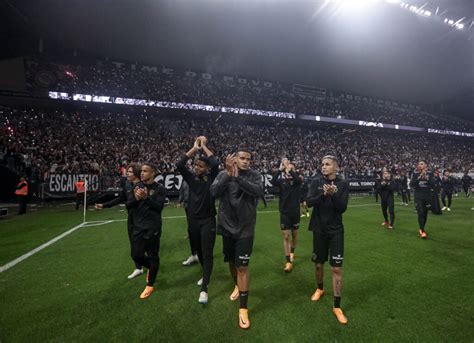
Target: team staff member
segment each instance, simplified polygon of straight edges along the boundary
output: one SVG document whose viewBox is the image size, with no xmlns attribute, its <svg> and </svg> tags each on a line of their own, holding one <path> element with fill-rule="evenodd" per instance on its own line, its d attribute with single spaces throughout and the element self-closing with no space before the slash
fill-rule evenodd
<svg viewBox="0 0 474 343">
<path fill-rule="evenodd" d="M 189 187 L 189 192 L 187 214 L 190 239 L 196 248 L 199 260 L 202 267 L 202 273 L 201 290 L 198 302 L 205 305 L 208 301 L 208 287 L 213 267 L 213 253 L 216 236 L 216 220 L 215 199 L 210 192 L 210 188 L 218 173 L 218 167 L 219 163 L 211 151 L 207 148 L 207 137 L 201 136 L 196 139 L 193 147 L 175 164 L 177 168 L 185 180 Z M 186 168 L 187 161 L 195 156 L 201 149 L 206 156 L 201 156 L 195 161 L 193 173 Z"/>
<path fill-rule="evenodd" d="M 99 203 L 95 204 L 95 208 L 99 210 L 106 208 L 109 208 L 125 202 L 128 214 L 127 222 L 128 232 L 128 236 L 131 247 L 132 243 L 132 234 L 134 230 L 133 223 L 133 216 L 134 208 L 129 206 L 135 202 L 134 193 L 134 189 L 136 185 L 140 182 L 140 178 L 141 168 L 139 164 L 132 163 L 126 167 L 126 175 L 127 179 L 123 185 L 122 191 L 117 198 L 105 203 Z M 143 270 L 142 267 L 139 263 L 135 262 L 135 268 L 133 272 L 128 276 L 128 279 L 132 279 L 143 274 Z"/>
<path fill-rule="evenodd" d="M 342 214 L 346 211 L 348 203 L 349 185 L 347 181 L 342 179 L 336 175 L 338 168 L 338 162 L 335 156 L 328 155 L 322 158 L 322 178 L 318 178 L 312 181 L 307 198 L 308 207 L 314 207 L 311 218 L 309 228 L 313 233 L 313 255 L 312 259 L 315 264 L 315 271 L 317 283 L 317 288 L 311 298 L 312 301 L 318 301 L 325 293 L 323 286 L 324 272 L 324 264 L 328 259 L 332 269 L 332 282 L 334 297 L 333 313 L 341 324 L 347 324 L 348 321 L 340 306 L 341 301 L 342 283 L 342 268 L 344 253 L 344 228 L 342 220 Z"/>
<path fill-rule="evenodd" d="M 76 195 L 75 209 L 78 210 L 81 202 L 84 202 L 84 198 L 85 188 L 86 190 L 85 182 L 83 178 L 81 178 L 75 183 Z M 86 206 L 86 204 L 83 205 Z"/>
<path fill-rule="evenodd" d="M 19 204 L 19 210 L 18 215 L 20 215 L 25 214 L 27 210 L 27 206 L 28 194 L 29 186 L 27 180 L 23 177 L 21 177 L 19 182 L 16 188 L 15 193 L 16 196 Z"/>
<path fill-rule="evenodd" d="M 150 163 L 144 163 L 141 168 L 141 182 L 137 184 L 134 190 L 134 200 L 129 206 L 134 209 L 133 217 L 132 250 L 132 256 L 135 262 L 148 269 L 146 280 L 146 287 L 139 297 L 142 299 L 148 298 L 154 291 L 154 285 L 159 268 L 160 236 L 161 238 L 162 221 L 161 214 L 164 206 L 166 195 L 166 189 L 161 185 L 155 182 L 154 179 L 157 173 L 157 167 Z"/>
<path fill-rule="evenodd" d="M 290 163 L 287 158 L 283 158 L 279 170 L 273 175 L 272 182 L 273 185 L 279 188 L 279 201 L 280 225 L 283 235 L 283 242 L 286 261 L 284 269 L 285 272 L 290 272 L 293 268 L 293 264 L 295 257 L 294 253 L 296 247 L 299 227 L 300 223 L 300 210 L 301 188 L 302 179 L 295 169 L 294 165 Z"/>
<path fill-rule="evenodd" d="M 251 154 L 248 149 L 240 148 L 236 154 L 228 155 L 225 161 L 225 170 L 218 175 L 211 187 L 212 195 L 220 198 L 218 224 L 218 233 L 222 235 L 223 239 L 224 261 L 229 263 L 229 269 L 235 283 L 235 287 L 230 297 L 231 300 L 237 300 L 240 296 L 239 324 L 242 329 L 248 329 L 250 325 L 248 313 L 249 279 L 249 272 L 248 268 L 253 248 L 258 199 L 263 197 L 263 185 L 261 173 L 250 169 L 251 159 Z"/>
<path fill-rule="evenodd" d="M 411 180 L 410 185 L 413 190 L 414 188 L 414 194 L 419 226 L 419 234 L 422 239 L 427 239 L 427 235 L 425 231 L 425 226 L 427 221 L 429 209 L 432 207 L 433 193 L 435 184 L 434 183 L 433 176 L 428 170 L 428 163 L 424 160 L 419 160 L 417 167 L 418 172 L 414 173 Z"/>
<path fill-rule="evenodd" d="M 396 189 L 396 182 L 392 179 L 390 171 L 386 168 L 383 172 L 383 176 L 379 188 L 379 192 L 381 200 L 381 204 L 382 212 L 384 219 L 382 226 L 386 226 L 389 229 L 393 229 L 394 221 L 395 217 L 394 204 L 394 192 Z M 387 208 L 390 215 L 390 222 L 388 221 Z"/>
</svg>

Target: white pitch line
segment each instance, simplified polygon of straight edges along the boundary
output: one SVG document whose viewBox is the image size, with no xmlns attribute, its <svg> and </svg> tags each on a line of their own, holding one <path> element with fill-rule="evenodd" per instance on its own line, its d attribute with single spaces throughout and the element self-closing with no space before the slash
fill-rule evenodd
<svg viewBox="0 0 474 343">
<path fill-rule="evenodd" d="M 26 259 L 56 242 L 61 239 L 75 231 L 84 226 L 84 223 L 82 223 L 78 225 L 56 237 L 45 243 L 27 253 L 8 263 L 3 266 L 0 267 L 0 273 L 1 273 L 9 269 Z"/>
</svg>

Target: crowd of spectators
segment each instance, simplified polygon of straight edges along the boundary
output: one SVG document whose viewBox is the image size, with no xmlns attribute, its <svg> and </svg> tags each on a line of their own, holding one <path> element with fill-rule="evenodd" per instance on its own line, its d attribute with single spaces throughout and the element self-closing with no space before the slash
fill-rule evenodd
<svg viewBox="0 0 474 343">
<path fill-rule="evenodd" d="M 26 79 L 31 90 L 44 90 L 152 100 L 220 106 L 227 106 L 260 110 L 286 112 L 302 115 L 313 115 L 405 125 L 444 130 L 456 130 L 466 132 L 474 132 L 474 126 L 472 122 L 451 119 L 423 111 L 420 107 L 394 106 L 392 101 L 389 105 L 375 101 L 370 102 L 364 97 L 341 98 L 339 93 L 327 91 L 325 96 L 309 96 L 296 93 L 291 84 L 272 82 L 272 87 L 264 86 L 263 81 L 240 83 L 234 78 L 233 83 L 218 75 L 209 79 L 193 74 L 187 77 L 185 72 L 163 73 L 161 68 L 151 70 L 140 67 L 132 68 L 130 64 L 118 66 L 113 63 L 104 61 L 93 63 L 63 63 L 30 59 L 26 65 Z"/>
<path fill-rule="evenodd" d="M 36 109 L 24 110 L 0 106 L 0 123 L 3 133 L 3 140 L 0 144 L 0 160 L 11 169 L 39 181 L 46 179 L 51 173 L 88 173 L 106 175 L 119 175 L 122 167 L 131 161 L 138 162 L 150 161 L 157 164 L 161 173 L 174 172 L 175 162 L 190 148 L 196 136 L 205 135 L 209 140 L 209 146 L 221 160 L 240 146 L 247 146 L 253 151 L 253 167 L 263 172 L 269 172 L 278 167 L 282 157 L 288 157 L 307 177 L 317 174 L 320 168 L 320 158 L 326 154 L 335 154 L 341 161 L 341 173 L 348 178 L 370 178 L 383 167 L 412 172 L 419 158 L 427 159 L 433 169 L 450 169 L 455 172 L 462 172 L 473 167 L 473 144 L 470 138 L 463 139 L 431 134 L 409 134 L 398 131 L 380 131 L 362 128 L 354 130 L 302 126 L 284 127 L 269 123 L 244 124 L 234 121 L 199 118 L 165 118 L 160 114 L 73 111 Z"/>
</svg>

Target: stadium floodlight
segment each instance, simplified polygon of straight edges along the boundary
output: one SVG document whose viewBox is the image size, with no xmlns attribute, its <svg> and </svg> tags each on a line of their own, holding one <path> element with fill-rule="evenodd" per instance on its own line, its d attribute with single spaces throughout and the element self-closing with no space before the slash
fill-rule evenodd
<svg viewBox="0 0 474 343">
<path fill-rule="evenodd" d="M 426 12 L 425 10 L 423 14 L 426 16 L 430 17 L 432 13 L 431 12 L 426 10 Z"/>
<path fill-rule="evenodd" d="M 454 21 L 452 20 L 448 20 L 448 24 L 450 25 L 454 25 Z"/>
<path fill-rule="evenodd" d="M 464 24 L 460 23 L 458 23 L 457 25 L 456 23 L 456 27 L 461 30 L 464 28 Z"/>
<path fill-rule="evenodd" d="M 448 18 L 445 18 L 444 21 L 444 23 L 447 23 L 448 22 Z"/>
</svg>

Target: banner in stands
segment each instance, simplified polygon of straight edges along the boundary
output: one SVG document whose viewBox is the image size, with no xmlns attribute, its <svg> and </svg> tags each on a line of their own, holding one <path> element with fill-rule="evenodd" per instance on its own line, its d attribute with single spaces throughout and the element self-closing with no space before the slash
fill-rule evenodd
<svg viewBox="0 0 474 343">
<path fill-rule="evenodd" d="M 314 86 L 297 84 L 293 84 L 293 93 L 315 97 L 317 99 L 322 100 L 326 99 L 326 89 L 320 88 Z"/>
<path fill-rule="evenodd" d="M 112 61 L 111 63 L 118 69 L 125 68 L 150 72 L 167 75 L 169 77 L 176 76 L 190 78 L 210 80 L 221 80 L 228 83 L 235 84 L 247 84 L 253 87 L 260 87 L 273 88 L 274 82 L 255 79 L 250 79 L 245 77 L 233 75 L 219 75 L 208 73 L 189 70 L 185 71 L 172 68 L 165 66 L 152 66 L 132 64 L 123 62 Z"/>
<path fill-rule="evenodd" d="M 358 180 L 354 179 L 352 180 L 348 180 L 349 184 L 350 191 L 369 191 L 373 189 L 375 185 L 375 180 Z"/>
<path fill-rule="evenodd" d="M 117 191 L 117 188 L 105 189 L 105 184 L 109 184 L 109 182 L 104 182 L 103 178 L 98 175 L 90 174 L 51 174 L 49 178 L 46 180 L 43 195 L 45 198 L 70 197 L 75 194 L 75 184 L 79 179 L 84 178 L 87 182 L 89 186 L 87 191 L 94 192 L 107 192 L 112 190 Z M 177 175 L 173 173 L 166 173 L 156 177 L 155 181 L 161 183 L 166 189 L 169 196 L 177 196 L 184 180 L 181 175 Z M 349 180 L 350 191 L 371 191 L 375 184 L 374 180 L 355 180 Z M 265 193 L 269 193 L 273 194 L 278 192 L 278 189 L 271 184 L 272 175 L 267 173 L 262 173 L 262 178 Z M 313 178 L 309 177 L 306 182 L 310 183 Z"/>
<path fill-rule="evenodd" d="M 56 194 L 75 193 L 75 183 L 81 179 L 85 180 L 88 186 L 88 191 L 97 192 L 100 188 L 99 175 L 87 174 L 51 174 L 47 180 L 46 185 L 45 192 Z"/>
<path fill-rule="evenodd" d="M 181 103 L 165 101 L 160 101 L 140 99 L 127 98 L 104 96 L 84 94 L 71 94 L 63 92 L 49 92 L 48 94 L 50 99 L 67 100 L 100 103 L 105 103 L 123 105 L 146 106 L 163 108 L 167 108 L 191 110 L 197 110 L 211 112 L 245 114 L 249 115 L 271 117 L 295 119 L 296 117 L 294 113 L 271 111 L 251 109 L 231 107 L 184 103 Z"/>
</svg>

